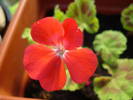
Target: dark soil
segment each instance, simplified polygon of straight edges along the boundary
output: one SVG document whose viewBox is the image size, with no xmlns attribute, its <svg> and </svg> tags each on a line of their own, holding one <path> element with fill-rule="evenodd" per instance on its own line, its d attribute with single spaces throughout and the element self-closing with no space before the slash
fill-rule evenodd
<svg viewBox="0 0 133 100">
<path fill-rule="evenodd" d="M 56 100 L 98 100 L 98 99 L 92 88 L 93 88 L 91 84 L 90 86 L 83 88 L 85 89 L 74 91 L 75 92 L 67 91 L 59 91 L 51 92 L 49 93 L 43 90 L 40 86 L 39 82 L 34 80 L 30 80 L 25 91 L 25 97 L 39 98 L 43 99 Z"/>
</svg>

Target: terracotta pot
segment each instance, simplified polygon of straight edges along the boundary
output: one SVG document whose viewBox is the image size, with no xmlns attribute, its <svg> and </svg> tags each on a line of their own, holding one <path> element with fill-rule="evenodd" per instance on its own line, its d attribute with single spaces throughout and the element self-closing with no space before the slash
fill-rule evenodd
<svg viewBox="0 0 133 100">
<path fill-rule="evenodd" d="M 24 50 L 27 45 L 27 44 L 26 40 L 21 39 L 21 36 L 23 31 L 25 27 L 30 27 L 32 23 L 41 18 L 44 17 L 47 10 L 47 6 L 44 1 L 46 0 L 21 0 L 20 3 L 20 5 L 9 26 L 2 42 L 0 45 L 0 100 L 18 100 L 18 98 L 6 97 L 9 96 L 23 96 L 23 92 L 28 78 L 24 71 L 23 66 L 23 62 L 22 64 L 23 58 L 23 54 Z M 30 100 L 28 99 L 22 99 L 25 100 Z M 20 97 L 19 99 L 21 100 Z"/>
<path fill-rule="evenodd" d="M 38 99 L 28 98 L 17 97 L 9 96 L 0 96 L 0 100 L 40 100 L 42 99 Z M 43 98 L 43 100 L 44 100 L 44 99 Z"/>
</svg>

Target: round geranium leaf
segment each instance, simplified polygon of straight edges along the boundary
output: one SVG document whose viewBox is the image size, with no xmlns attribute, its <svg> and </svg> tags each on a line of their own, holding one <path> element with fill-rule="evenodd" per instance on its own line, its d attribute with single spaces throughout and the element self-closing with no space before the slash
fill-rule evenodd
<svg viewBox="0 0 133 100">
<path fill-rule="evenodd" d="M 96 16 L 96 9 L 95 5 L 94 0 L 76 0 L 70 4 L 67 11 L 66 10 L 66 15 L 69 17 L 71 17 L 75 19 L 79 25 L 80 29 L 84 30 L 84 29 L 89 33 L 96 33 L 98 31 L 99 27 L 99 22 L 97 17 Z"/>
<path fill-rule="evenodd" d="M 130 4 L 129 6 L 122 11 L 121 16 L 121 22 L 123 26 L 123 28 L 129 31 L 133 31 L 133 4 Z"/>
<path fill-rule="evenodd" d="M 107 30 L 101 33 L 96 36 L 94 41 L 93 43 L 95 51 L 100 55 L 104 62 L 105 61 L 106 63 L 113 64 L 120 55 L 121 54 L 126 50 L 126 45 L 127 41 L 126 37 L 122 34 L 122 32 L 110 30 Z"/>
<path fill-rule="evenodd" d="M 94 90 L 98 96 L 100 100 L 132 100 L 133 96 L 133 59 L 119 59 L 118 62 L 117 68 L 114 73 L 113 68 L 112 71 L 112 76 L 104 76 L 96 77 L 93 82 L 94 86 Z"/>
</svg>

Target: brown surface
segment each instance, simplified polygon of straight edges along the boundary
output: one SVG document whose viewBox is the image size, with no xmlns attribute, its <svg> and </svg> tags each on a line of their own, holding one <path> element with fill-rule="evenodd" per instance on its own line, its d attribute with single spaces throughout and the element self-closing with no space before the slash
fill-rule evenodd
<svg viewBox="0 0 133 100">
<path fill-rule="evenodd" d="M 98 13 L 105 14 L 109 14 L 107 15 L 112 14 L 116 14 L 121 13 L 121 11 L 131 3 L 133 3 L 133 0 L 95 0 L 96 2 Z"/>
<path fill-rule="evenodd" d="M 22 95 L 25 80 L 23 80 L 24 73 L 22 61 L 23 61 L 23 53 L 27 43 L 26 42 L 26 41 L 21 39 L 21 35 L 25 27 L 29 26 L 36 20 L 40 18 L 45 15 L 44 14 L 45 10 L 41 10 L 46 6 L 42 5 L 44 0 L 21 0 L 20 5 L 17 11 L 17 12 L 11 22 L 5 35 L 2 43 L 0 46 L 0 94 L 5 95 L 16 95 L 14 96 Z"/>
<path fill-rule="evenodd" d="M 5 96 L 0 96 L 0 100 L 40 100 L 42 99 L 38 99 L 26 98 L 21 98 L 17 97 Z M 44 99 L 43 98 L 43 100 L 44 100 Z"/>
</svg>

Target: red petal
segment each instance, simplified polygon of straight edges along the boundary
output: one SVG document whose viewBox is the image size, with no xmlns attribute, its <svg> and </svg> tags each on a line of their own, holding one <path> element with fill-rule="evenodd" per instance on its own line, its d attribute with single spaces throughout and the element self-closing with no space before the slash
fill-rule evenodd
<svg viewBox="0 0 133 100">
<path fill-rule="evenodd" d="M 63 23 L 64 31 L 65 31 L 64 36 L 64 45 L 66 49 L 72 49 L 82 46 L 83 40 L 83 33 L 78 29 L 78 25 L 77 25 L 76 21 L 71 18 L 66 19 Z"/>
<path fill-rule="evenodd" d="M 64 66 L 62 62 L 60 62 L 62 61 L 58 59 L 58 61 L 56 60 L 55 59 L 52 66 L 55 68 L 53 70 L 49 72 L 49 74 L 40 80 L 40 83 L 42 87 L 43 88 L 48 91 L 53 91 L 62 89 L 64 87 L 66 80 L 66 75 Z"/>
<path fill-rule="evenodd" d="M 52 91 L 62 89 L 66 81 L 66 76 L 64 67 L 62 62 L 59 56 L 56 56 L 55 52 L 53 50 L 48 48 L 43 45 L 35 45 L 35 44 L 30 46 L 26 49 L 24 57 L 24 66 L 29 75 L 32 79 L 39 80 L 41 84 L 41 86 L 45 89 L 49 91 Z"/>
<path fill-rule="evenodd" d="M 64 35 L 64 30 L 62 26 L 59 22 L 59 21 L 52 17 L 47 17 L 45 18 L 44 18 L 34 23 L 32 26 L 31 34 L 33 39 L 37 42 L 42 43 L 48 45 L 54 45 L 58 44 L 58 41 L 59 43 Z"/>
<path fill-rule="evenodd" d="M 24 66 L 26 70 L 31 78 L 37 80 L 41 78 L 43 74 L 47 74 L 47 70 L 51 70 L 51 67 L 48 67 L 49 64 L 53 62 L 51 61 L 56 58 L 57 60 L 57 56 L 55 56 L 55 52 L 48 48 L 43 45 L 39 45 L 35 44 L 33 45 L 32 45 L 27 48 L 26 48 L 24 56 Z"/>
<path fill-rule="evenodd" d="M 72 80 L 73 80 L 78 83 L 80 83 L 87 82 L 89 78 L 93 75 L 96 69 L 97 65 L 98 61 L 97 63 L 97 58 L 95 54 L 90 50 L 86 48 L 81 48 L 83 49 L 79 49 L 71 50 L 65 54 L 65 58 L 64 59 L 69 71 L 72 78 Z"/>
</svg>

